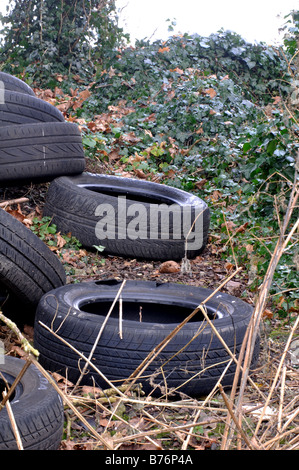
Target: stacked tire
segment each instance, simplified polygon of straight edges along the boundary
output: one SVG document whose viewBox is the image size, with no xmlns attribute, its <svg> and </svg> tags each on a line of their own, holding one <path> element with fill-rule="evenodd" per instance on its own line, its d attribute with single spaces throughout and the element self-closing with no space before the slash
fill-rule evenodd
<svg viewBox="0 0 299 470">
<path fill-rule="evenodd" d="M 156 395 L 183 393 L 187 395 L 196 397 L 208 394 L 222 377 L 221 383 L 223 387 L 231 387 L 236 371 L 236 365 L 232 357 L 238 359 L 246 331 L 252 317 L 253 307 L 243 301 L 225 293 L 214 294 L 210 289 L 170 283 L 158 283 L 150 281 L 127 281 L 121 292 L 121 308 L 118 296 L 123 282 L 112 279 L 67 285 L 53 291 L 42 298 L 37 309 L 35 324 L 35 347 L 40 351 L 40 363 L 48 370 L 59 372 L 75 383 L 80 379 L 82 384 L 94 385 L 104 388 L 109 388 L 112 381 L 116 387 L 124 383 L 131 384 L 134 378 L 141 384 L 145 393 Z M 257 363 L 260 341 L 256 341 L 252 359 L 252 368 Z M 196 312 L 197 307 L 203 304 L 211 323 L 206 321 L 200 309 Z M 175 330 L 187 317 L 191 318 L 174 334 Z M 78 351 L 90 360 L 86 368 L 85 360 L 78 355 Z M 161 348 L 160 354 L 152 354 Z M 222 340 L 214 333 L 215 328 Z M 123 313 L 120 319 L 120 307 Z M 55 336 L 51 332 L 58 332 Z"/>
<path fill-rule="evenodd" d="M 81 135 L 78 126 L 65 122 L 63 115 L 56 107 L 36 97 L 33 89 L 20 79 L 4 72 L 0 72 L 0 186 L 19 185 L 24 182 L 49 181 L 56 176 L 68 174 L 72 175 L 83 172 L 85 166 L 85 162 Z M 65 284 L 66 278 L 64 269 L 59 259 L 35 234 L 7 212 L 1 208 L 0 213 L 0 289 L 1 295 L 9 299 L 5 305 L 12 305 L 15 310 L 22 310 L 35 309 L 41 297 L 48 291 Z"/>
<path fill-rule="evenodd" d="M 105 247 L 105 253 L 113 255 L 141 259 L 160 260 L 180 260 L 186 256 L 193 258 L 202 252 L 207 243 L 210 220 L 210 212 L 206 203 L 198 197 L 176 188 L 148 181 L 109 175 L 84 173 L 77 176 L 65 176 L 57 178 L 51 183 L 47 193 L 43 214 L 51 218 L 61 233 L 71 233 L 87 248 L 92 250 L 94 246 L 101 245 Z"/>
<path fill-rule="evenodd" d="M 85 164 L 81 135 L 78 126 L 65 122 L 63 115 L 58 109 L 35 96 L 34 92 L 24 81 L 0 71 L 0 186 L 17 185 L 30 182 L 49 181 L 57 176 L 78 174 L 84 170 Z M 44 294 L 66 283 L 66 275 L 62 264 L 57 256 L 27 227 L 3 209 L 0 210 L 0 309 L 9 313 L 10 318 L 24 324 L 28 321 L 27 315 L 34 314 L 40 300 Z M 64 418 L 62 402 L 58 394 L 45 377 L 32 365 L 28 368 L 19 380 L 19 375 L 25 364 L 23 359 L 0 355 L 0 402 L 2 402 L 2 394 L 8 391 L 18 377 L 18 382 L 12 396 L 9 401 L 20 437 L 22 448 L 28 450 L 57 450 L 62 438 Z M 17 440 L 7 411 L 4 407 L 0 412 L 0 450 L 9 450 L 18 449 Z"/>
<path fill-rule="evenodd" d="M 233 357 L 237 359 L 253 310 L 248 304 L 232 296 L 189 286 L 139 281 L 127 282 L 120 296 L 124 319 L 120 324 L 117 307 L 110 309 L 122 287 L 117 280 L 100 281 L 66 285 L 65 272 L 58 258 L 27 228 L 3 210 L 0 210 L 0 298 L 5 288 L 23 304 L 29 303 L 35 309 L 34 342 L 40 353 L 40 362 L 46 369 L 68 375 L 73 382 L 80 380 L 85 358 L 92 356 L 82 376 L 82 383 L 95 384 L 104 388 L 115 382 L 116 386 L 136 378 L 143 386 L 146 393 L 161 394 L 171 391 L 196 396 L 209 393 L 221 378 L 223 386 L 232 386 L 236 370 Z M 75 124 L 65 122 L 62 114 L 53 106 L 37 98 L 31 88 L 18 79 L 0 72 L 0 83 L 4 84 L 3 101 L 0 105 L 0 186 L 23 182 L 50 181 L 43 214 L 50 217 L 61 233 L 72 233 L 88 250 L 103 244 L 106 253 L 119 256 L 156 260 L 182 259 L 197 256 L 207 245 L 210 215 L 208 205 L 199 198 L 181 190 L 155 183 L 122 177 L 84 173 L 84 155 L 80 131 Z M 61 405 L 56 395 L 46 398 L 30 388 L 30 383 L 39 383 L 34 377 L 37 371 L 31 370 L 18 392 L 14 406 L 28 448 L 56 448 L 61 434 Z M 0 450 L 15 445 L 7 420 L 0 409 Z M 173 330 L 201 304 L 205 306 L 213 327 L 206 323 L 206 318 L 198 312 L 172 337 Z M 165 346 L 140 377 L 136 373 L 154 350 L 165 342 Z M 35 398 L 42 401 L 40 412 L 45 418 L 45 432 L 36 431 L 40 424 L 32 404 Z M 17 375 L 19 365 L 10 364 L 0 372 L 5 377 Z M 19 400 L 23 395 L 23 405 L 33 413 L 32 419 L 23 417 Z M 258 339 L 253 352 L 252 367 L 256 364 L 259 351 Z M 31 433 L 26 433 L 29 427 L 33 430 L 36 442 L 34 446 Z M 151 214 L 155 215 L 154 237 Z M 52 334 L 54 330 L 63 340 Z M 215 327 L 223 341 L 214 332 Z M 76 350 L 81 353 L 82 364 Z M 48 433 L 48 441 L 42 437 Z"/>
<path fill-rule="evenodd" d="M 14 417 L 17 429 L 20 437 L 21 445 L 24 450 L 57 450 L 60 444 L 63 431 L 64 413 L 62 400 L 50 383 L 39 371 L 32 363 L 17 384 L 12 396 L 9 400 L 12 413 Z M 0 364 L 0 390 L 1 396 L 0 401 L 2 401 L 2 392 L 7 391 L 7 387 L 11 387 L 23 368 L 25 363 L 22 359 L 6 356 Z M 5 406 L 0 412 L 0 450 L 18 450 L 17 440 L 10 421 L 8 411 Z"/>
<path fill-rule="evenodd" d="M 29 182 L 49 181 L 58 176 L 79 174 L 83 172 L 85 167 L 85 161 L 81 134 L 77 124 L 66 122 L 62 113 L 54 106 L 35 96 L 34 91 L 26 84 L 16 77 L 0 72 L 0 185 L 8 185 Z"/>
</svg>

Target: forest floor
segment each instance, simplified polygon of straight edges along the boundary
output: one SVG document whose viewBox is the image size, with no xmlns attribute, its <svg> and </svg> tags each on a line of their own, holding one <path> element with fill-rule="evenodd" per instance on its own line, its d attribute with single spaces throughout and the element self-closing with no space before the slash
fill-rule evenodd
<svg viewBox="0 0 299 470">
<path fill-rule="evenodd" d="M 72 395 L 73 384 L 57 374 L 52 374 L 63 394 L 75 403 L 79 412 L 89 423 L 97 434 L 93 434 L 65 403 L 65 430 L 60 450 L 81 450 L 102 449 L 106 446 L 95 436 L 100 435 L 102 440 L 118 450 L 195 450 L 218 449 L 224 444 L 225 426 L 230 412 L 224 397 L 218 390 L 210 397 L 193 398 L 182 395 L 174 400 L 171 396 L 161 399 L 143 396 L 141 391 L 134 392 L 126 402 L 115 396 L 110 397 L 99 390 L 86 387 Z M 280 366 L 280 362 L 291 328 L 287 323 L 268 317 L 266 310 L 261 333 L 261 351 L 258 366 L 252 375 L 245 394 L 243 409 L 243 431 L 249 440 L 244 447 L 274 449 L 295 448 L 298 443 L 298 400 L 299 372 L 288 356 L 285 363 L 283 382 L 280 378 L 274 391 L 271 390 Z M 191 272 L 182 272 L 180 263 L 164 263 L 155 261 L 128 259 L 88 251 L 82 248 L 74 249 L 59 248 L 60 256 L 67 272 L 67 283 L 111 278 L 122 279 L 135 279 L 179 283 L 215 289 L 233 272 L 234 267 L 221 258 L 216 238 L 211 235 L 207 246 L 202 254 L 191 261 Z M 0 189 L 0 202 L 21 197 L 29 198 L 27 202 L 9 207 L 15 217 L 30 219 L 41 215 L 49 183 Z M 223 291 L 254 304 L 254 294 L 248 288 L 248 276 L 242 271 L 224 286 Z M 6 326 L 0 326 L 0 338 L 4 343 L 9 354 L 23 357 L 24 353 L 18 340 Z M 100 173 L 106 170 L 100 165 L 87 161 L 87 170 Z M 23 325 L 23 331 L 29 340 L 33 340 L 33 325 Z M 238 442 L 234 439 L 228 448 L 236 448 Z M 266 413 L 259 424 L 260 410 Z"/>
</svg>

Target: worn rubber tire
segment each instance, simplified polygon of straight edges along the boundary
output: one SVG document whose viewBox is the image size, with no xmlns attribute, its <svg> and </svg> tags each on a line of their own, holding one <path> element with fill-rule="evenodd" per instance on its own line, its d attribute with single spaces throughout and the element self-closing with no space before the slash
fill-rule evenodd
<svg viewBox="0 0 299 470">
<path fill-rule="evenodd" d="M 57 450 L 62 438 L 64 418 L 63 408 L 63 404 L 60 397 L 52 386 L 34 365 L 30 365 L 24 375 L 19 382 L 14 392 L 14 396 L 10 400 L 11 409 L 14 416 L 24 450 Z M 2 392 L 6 388 L 4 378 L 10 387 L 26 363 L 21 359 L 4 355 L 4 359 L 0 363 L 0 379 L 1 401 L 2 399 Z M 5 407 L 0 412 L 0 450 L 16 450 L 18 449 L 8 414 Z"/>
<path fill-rule="evenodd" d="M 120 256 L 158 260 L 181 259 L 185 256 L 185 238 L 183 230 L 183 211 L 190 208 L 191 220 L 188 230 L 195 219 L 198 210 L 200 217 L 196 222 L 195 228 L 196 234 L 200 239 L 196 247 L 191 249 L 188 243 L 187 257 L 195 257 L 202 251 L 207 242 L 210 218 L 210 214 L 207 204 L 199 198 L 184 191 L 168 186 L 142 180 L 106 175 L 85 173 L 79 176 L 69 178 L 65 177 L 58 178 L 51 183 L 47 195 L 43 211 L 44 215 L 53 217 L 53 221 L 62 233 L 70 232 L 86 247 L 91 248 L 96 245 L 103 245 L 106 253 Z M 150 232 L 151 228 L 150 218 L 151 208 L 161 207 L 163 202 L 166 208 L 166 218 L 168 215 L 167 210 L 172 205 L 178 208 L 181 226 L 181 230 L 175 240 L 173 236 L 173 222 L 169 217 L 169 231 L 162 215 L 156 236 L 152 237 Z M 116 222 L 114 232 L 102 234 L 104 239 L 95 232 L 100 219 L 96 214 L 97 208 L 106 204 L 114 210 Z M 136 202 L 145 212 L 145 230 L 142 236 L 135 239 L 129 235 L 127 229 L 135 218 L 127 213 L 131 210 L 135 212 Z M 126 207 L 118 207 L 118 195 L 126 197 L 125 201 Z M 121 225 L 125 227 L 126 233 L 121 235 Z"/>
<path fill-rule="evenodd" d="M 0 208 L 0 284 L 9 291 L 12 298 L 16 297 L 26 304 L 36 306 L 43 295 L 47 292 L 57 287 L 64 285 L 66 281 L 66 275 L 62 264 L 57 256 L 49 249 L 45 243 L 41 240 L 30 230 L 14 217 Z"/>
<path fill-rule="evenodd" d="M 115 381 L 115 385 L 119 385 L 132 374 L 152 350 L 172 332 L 174 328 L 213 292 L 202 288 L 168 283 L 162 284 L 146 281 L 127 281 L 121 295 L 123 305 L 122 340 L 119 333 L 118 304 L 105 326 L 92 358 L 92 363 L 111 381 Z M 75 383 L 84 364 L 77 354 L 59 339 L 64 339 L 88 358 L 111 305 L 121 285 L 120 281 L 108 280 L 69 285 L 56 289 L 42 298 L 37 308 L 34 331 L 34 344 L 40 353 L 40 361 L 44 368 L 64 374 Z M 146 393 L 153 392 L 153 383 L 170 388 L 175 388 L 191 396 L 203 395 L 210 392 L 219 379 L 230 359 L 229 354 L 208 323 L 203 322 L 203 315 L 198 313 L 196 317 L 185 325 L 171 340 L 157 358 L 151 363 L 137 383 L 141 382 Z M 217 317 L 214 321 L 215 327 L 229 348 L 238 355 L 253 310 L 250 305 L 225 293 L 217 293 L 207 304 L 207 309 L 211 317 L 216 313 Z M 89 365 L 81 383 L 92 384 L 94 380 L 99 387 L 106 388 L 110 386 Z M 229 368 L 222 380 L 222 385 L 228 387 L 232 384 L 235 372 L 234 362 Z M 259 343 L 257 340 L 252 366 L 256 363 L 259 351 Z M 43 324 L 57 332 L 58 338 L 46 329 Z M 153 394 L 160 394 L 158 388 Z M 160 368 L 163 364 L 163 376 Z M 200 374 L 193 378 L 194 374 Z"/>
<path fill-rule="evenodd" d="M 26 83 L 22 80 L 10 74 L 4 72 L 0 72 L 0 82 L 2 82 L 5 90 L 13 91 L 25 94 L 28 94 L 32 96 L 35 96 L 35 94 L 31 87 Z"/>
<path fill-rule="evenodd" d="M 0 127 L 0 184 L 12 184 L 24 182 L 50 181 L 58 176 L 79 174 L 83 172 L 85 167 L 85 159 L 81 133 L 78 126 L 74 123 L 62 122 L 53 122 L 49 123 L 43 123 L 25 124 L 20 126 Z"/>
<path fill-rule="evenodd" d="M 55 107 L 49 103 L 29 94 L 25 94 L 7 90 L 8 91 L 4 91 L 4 103 L 0 102 L 0 127 L 22 124 L 40 122 L 63 122 L 64 120 L 63 114 Z"/>
</svg>

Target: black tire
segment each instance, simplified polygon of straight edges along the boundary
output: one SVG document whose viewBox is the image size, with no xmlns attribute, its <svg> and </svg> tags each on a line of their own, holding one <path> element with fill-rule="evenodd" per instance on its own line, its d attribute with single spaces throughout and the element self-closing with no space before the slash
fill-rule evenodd
<svg viewBox="0 0 299 470">
<path fill-rule="evenodd" d="M 0 282 L 3 292 L 3 287 L 7 289 L 12 298 L 16 297 L 26 304 L 36 306 L 43 295 L 47 292 L 57 287 L 64 285 L 66 281 L 66 275 L 62 264 L 57 256 L 49 249 L 45 243 L 19 221 L 2 209 L 0 209 Z"/>
<path fill-rule="evenodd" d="M 63 114 L 54 106 L 36 97 L 25 94 L 12 91 L 4 91 L 4 103 L 0 102 L 0 127 L 22 124 L 40 122 L 63 122 L 64 120 Z"/>
<path fill-rule="evenodd" d="M 188 315 L 213 291 L 206 289 L 184 285 L 166 284 L 144 281 L 127 281 L 121 295 L 123 304 L 122 340 L 119 333 L 118 304 L 105 326 L 91 361 L 107 378 L 118 386 L 131 375 L 153 349 Z M 41 323 L 45 324 L 79 351 L 88 357 L 111 305 L 122 283 L 115 280 L 107 280 L 70 285 L 56 289 L 42 298 L 37 309 L 34 331 L 34 343 L 40 354 L 40 362 L 46 369 L 64 374 L 72 381 L 76 382 L 84 363 L 75 352 L 43 327 Z M 199 313 L 176 334 L 159 355 L 149 366 L 144 373 L 145 378 L 138 379 L 137 383 L 141 382 L 146 393 L 153 392 L 153 383 L 164 386 L 166 381 L 168 389 L 174 387 L 190 396 L 202 395 L 210 392 L 217 382 L 231 357 L 206 321 L 203 325 L 203 315 Z M 215 315 L 214 325 L 229 348 L 238 355 L 253 310 L 250 305 L 225 293 L 217 293 L 207 304 L 207 311 L 211 318 Z M 107 384 L 89 365 L 82 383 L 90 384 L 94 381 L 99 387 L 107 388 Z M 234 362 L 229 368 L 222 380 L 222 385 L 228 387 L 232 384 L 235 372 Z M 259 351 L 259 342 L 257 341 L 252 367 L 256 363 Z M 153 394 L 160 394 L 157 389 Z"/>
<path fill-rule="evenodd" d="M 63 405 L 59 395 L 48 381 L 34 365 L 30 365 L 22 378 L 19 382 L 13 394 L 13 398 L 10 398 L 10 403 L 24 450 L 57 450 L 62 438 L 64 418 Z M 2 400 L 2 393 L 6 388 L 5 380 L 10 387 L 22 369 L 25 363 L 22 359 L 6 356 L 4 356 L 4 361 L 0 361 L 0 380 L 1 402 Z M 5 407 L 0 412 L 0 450 L 16 450 L 18 449 L 8 414 Z"/>
<path fill-rule="evenodd" d="M 22 80 L 10 74 L 4 72 L 0 72 L 0 84 L 4 86 L 4 90 L 13 91 L 25 94 L 28 94 L 32 96 L 35 96 L 35 94 L 31 87 Z"/>
<path fill-rule="evenodd" d="M 194 248 L 188 243 L 187 257 L 195 257 L 202 251 L 207 242 L 210 217 L 208 207 L 204 201 L 197 197 L 188 193 L 169 186 L 141 180 L 107 175 L 95 175 L 86 173 L 80 176 L 69 178 L 58 178 L 50 185 L 47 195 L 44 210 L 44 215 L 53 217 L 53 221 L 61 232 L 66 233 L 71 232 L 84 246 L 91 248 L 95 245 L 101 245 L 105 247 L 105 253 L 121 256 L 139 258 L 164 260 L 175 259 L 182 259 L 185 254 L 185 236 L 196 217 L 199 213 L 192 236 L 198 239 Z M 128 212 L 136 210 L 136 203 L 141 208 L 145 215 L 143 219 L 144 224 L 143 233 L 135 238 L 129 234 L 128 229 L 135 217 Z M 115 226 L 103 233 L 99 233 L 99 224 L 105 218 L 99 219 L 98 210 L 107 204 L 115 215 Z M 158 221 L 156 233 L 152 237 L 151 211 L 160 208 L 165 205 Z M 174 223 L 169 214 L 169 209 L 172 205 L 178 210 L 177 214 L 179 225 L 178 233 L 174 236 Z M 185 231 L 183 224 L 183 211 L 190 211 L 190 224 Z M 167 216 L 169 223 L 168 228 L 166 221 Z M 126 196 L 120 200 L 118 196 Z M 119 200 L 123 202 L 119 208 Z"/>
<path fill-rule="evenodd" d="M 85 167 L 85 159 L 82 141 L 82 137 L 78 126 L 74 123 L 62 122 L 45 123 L 25 124 L 21 126 L 0 127 L 0 184 L 15 184 L 15 182 L 40 181 L 49 181 L 58 176 L 65 175 L 72 175 L 82 173 Z"/>
</svg>

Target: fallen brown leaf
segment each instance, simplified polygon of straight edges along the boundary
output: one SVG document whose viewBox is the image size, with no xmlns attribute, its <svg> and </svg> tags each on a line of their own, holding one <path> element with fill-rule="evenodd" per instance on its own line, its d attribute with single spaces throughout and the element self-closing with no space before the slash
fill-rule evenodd
<svg viewBox="0 0 299 470">
<path fill-rule="evenodd" d="M 207 94 L 212 98 L 214 98 L 217 94 L 217 93 L 213 88 L 209 88 L 204 90 L 203 89 L 203 93 Z"/>
</svg>

